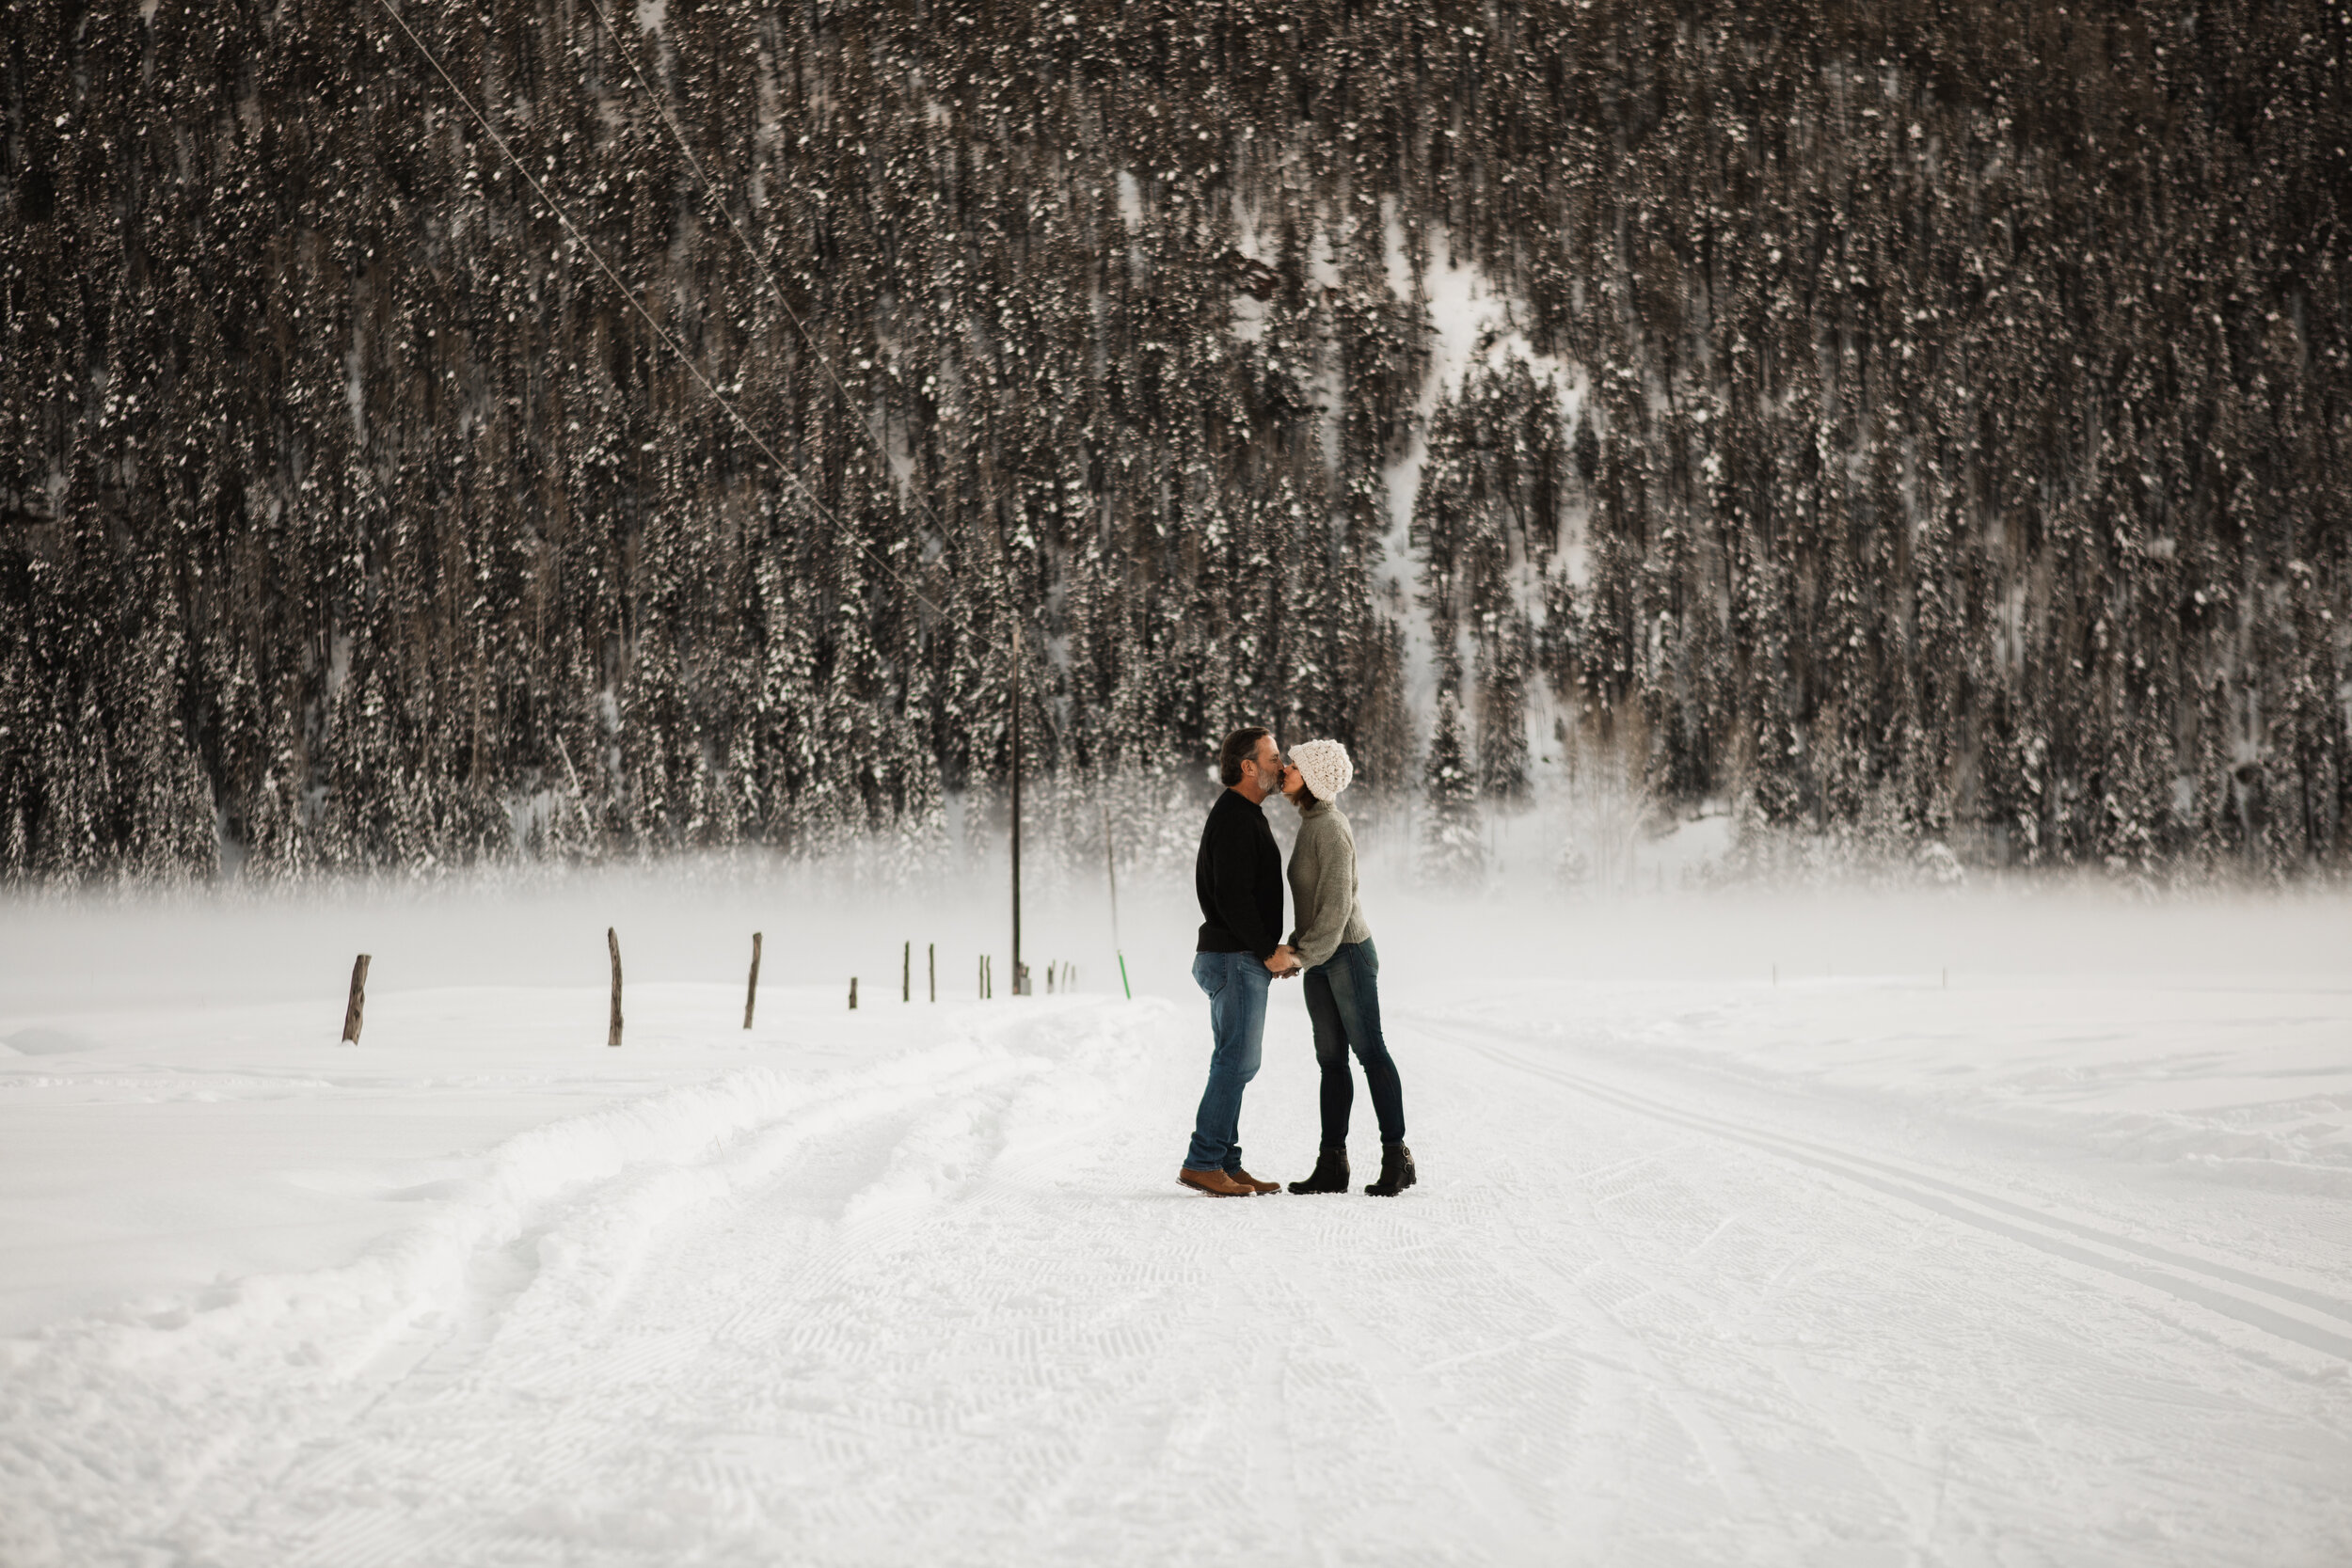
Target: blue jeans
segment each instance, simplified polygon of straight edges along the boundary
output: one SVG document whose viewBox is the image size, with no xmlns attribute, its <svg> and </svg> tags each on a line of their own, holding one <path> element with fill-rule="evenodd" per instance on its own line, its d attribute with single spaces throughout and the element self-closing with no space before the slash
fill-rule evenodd
<svg viewBox="0 0 2352 1568">
<path fill-rule="evenodd" d="M 1238 1121 L 1244 1091 L 1261 1067 L 1263 1026 L 1272 974 L 1253 953 L 1197 953 L 1193 967 L 1193 977 L 1209 998 L 1214 1045 L 1207 1085 L 1200 1104 L 1184 1166 L 1196 1170 L 1241 1170 Z"/>
<path fill-rule="evenodd" d="M 1343 1146 L 1347 1138 L 1354 1090 L 1348 1057 L 1350 1046 L 1361 1064 L 1384 1143 L 1401 1143 L 1406 1135 L 1400 1082 L 1382 1034 L 1376 982 L 1379 962 L 1374 942 L 1369 939 L 1359 943 L 1343 943 L 1327 962 L 1308 971 L 1302 982 L 1321 1072 L 1322 1141 L 1327 1146 Z"/>
</svg>

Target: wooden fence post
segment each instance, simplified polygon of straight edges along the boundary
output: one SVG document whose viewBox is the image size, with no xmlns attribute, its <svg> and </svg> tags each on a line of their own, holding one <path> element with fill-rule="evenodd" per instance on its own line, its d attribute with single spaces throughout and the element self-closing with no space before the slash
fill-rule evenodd
<svg viewBox="0 0 2352 1568">
<path fill-rule="evenodd" d="M 371 955 L 361 954 L 357 957 L 351 979 L 342 1037 L 342 1042 L 355 1045 L 358 1043 L 362 1025 L 366 980 L 371 961 Z"/>
<path fill-rule="evenodd" d="M 927 943 L 927 964 L 929 983 L 929 1000 L 934 1005 L 937 999 L 936 985 L 936 948 L 935 943 Z"/>
<path fill-rule="evenodd" d="M 615 928 L 608 927 L 608 942 L 611 965 L 611 999 L 608 1047 L 616 1048 L 622 1044 L 623 1031 L 622 990 L 623 984 L 622 963 Z"/>
<path fill-rule="evenodd" d="M 904 942 L 902 949 L 902 1004 L 911 1002 L 911 938 Z"/>
<path fill-rule="evenodd" d="M 753 1027 L 753 1022 L 761 956 L 762 933 L 754 932 L 743 1026 L 747 1031 Z"/>
<path fill-rule="evenodd" d="M 850 977 L 848 1006 L 850 1010 L 856 1010 L 858 1004 L 858 978 L 854 975 Z"/>
</svg>

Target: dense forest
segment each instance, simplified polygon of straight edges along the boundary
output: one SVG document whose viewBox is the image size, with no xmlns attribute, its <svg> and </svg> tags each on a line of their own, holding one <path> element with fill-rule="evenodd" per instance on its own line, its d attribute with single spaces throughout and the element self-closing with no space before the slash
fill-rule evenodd
<svg viewBox="0 0 2352 1568">
<path fill-rule="evenodd" d="M 1219 735 L 1242 721 L 1348 740 L 1372 801 L 1414 794 L 1444 833 L 1527 797 L 1545 749 L 1620 770 L 1662 809 L 1711 799 L 1788 832 L 1868 822 L 1982 862 L 2294 874 L 2352 864 L 2351 12 L 2332 0 L 2001 5 L 1985 0 L 1130 3 L 415 0 L 7 0 L 0 74 L 0 879 L 265 874 L 758 843 L 796 851 L 878 828 L 937 843 L 946 799 L 1000 800 L 1019 680 L 1025 765 L 1041 779 L 1198 778 Z M 1484 354 L 1439 390 L 1428 279 L 1458 262 L 1507 295 L 1523 354 Z"/>
</svg>

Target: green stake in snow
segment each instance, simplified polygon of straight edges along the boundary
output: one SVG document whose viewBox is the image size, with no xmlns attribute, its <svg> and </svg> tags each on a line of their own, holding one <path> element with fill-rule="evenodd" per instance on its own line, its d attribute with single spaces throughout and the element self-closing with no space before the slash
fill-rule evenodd
<svg viewBox="0 0 2352 1568">
<path fill-rule="evenodd" d="M 1105 849 L 1106 866 L 1115 952 L 1118 958 L 1122 983 L 1122 990 L 1127 1000 L 1132 1000 L 1132 990 L 1129 983 L 1118 927 L 1115 860 L 1106 799 L 1101 801 Z"/>
</svg>

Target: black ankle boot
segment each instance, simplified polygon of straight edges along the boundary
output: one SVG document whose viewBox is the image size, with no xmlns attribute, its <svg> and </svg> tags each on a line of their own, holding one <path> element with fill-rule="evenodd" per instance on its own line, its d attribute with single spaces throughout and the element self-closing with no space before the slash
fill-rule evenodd
<svg viewBox="0 0 2352 1568">
<path fill-rule="evenodd" d="M 1381 1170 L 1377 1180 L 1364 1188 L 1368 1196 L 1391 1196 L 1417 1183 L 1417 1175 L 1412 1156 L 1406 1146 L 1400 1143 L 1383 1143 Z"/>
<path fill-rule="evenodd" d="M 1344 1146 L 1325 1146 L 1320 1149 L 1314 1170 L 1305 1180 L 1290 1182 L 1289 1191 L 1295 1195 L 1345 1192 L 1349 1179 L 1349 1167 Z"/>
</svg>

